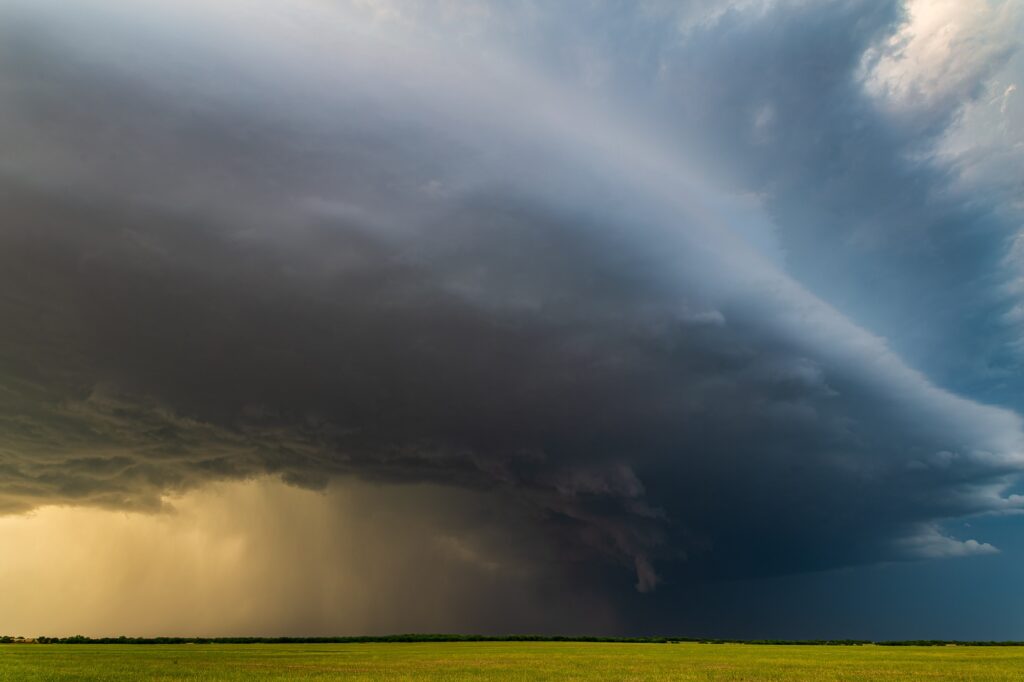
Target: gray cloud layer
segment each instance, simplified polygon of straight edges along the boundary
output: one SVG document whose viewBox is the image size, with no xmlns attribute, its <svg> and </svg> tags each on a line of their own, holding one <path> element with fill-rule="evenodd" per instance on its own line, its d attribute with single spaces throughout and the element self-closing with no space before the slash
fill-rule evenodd
<svg viewBox="0 0 1024 682">
<path fill-rule="evenodd" d="M 1000 260 L 1012 216 L 950 192 L 949 169 L 920 155 L 934 148 L 985 77 L 1006 63 L 1011 48 L 992 50 L 955 91 L 924 99 L 924 112 L 907 118 L 887 110 L 865 77 L 906 17 L 893 3 L 738 3 L 723 10 L 619 6 L 541 8 L 437 14 L 411 6 L 356 8 L 302 2 L 287 11 L 256 5 L 82 3 L 73 7 L 11 2 L 4 7 L 0 43 L 0 144 L 13 151 L 0 165 L 0 391 L 0 510 L 19 511 L 54 502 L 157 510 L 162 495 L 213 480 L 272 473 L 311 488 L 350 475 L 383 482 L 429 482 L 500 493 L 584 577 L 633 575 L 638 590 L 700 578 L 775 574 L 905 558 L 930 558 L 996 551 L 991 545 L 948 537 L 941 523 L 971 515 L 1014 511 L 1023 440 L 1019 416 L 941 390 L 843 312 L 892 337 L 901 354 L 944 377 L 992 344 L 991 319 L 1006 312 L 1005 276 L 979 274 Z M 962 356 L 943 359 L 921 340 L 936 338 Z M 957 325 L 966 314 L 982 320 L 967 331 Z"/>
</svg>

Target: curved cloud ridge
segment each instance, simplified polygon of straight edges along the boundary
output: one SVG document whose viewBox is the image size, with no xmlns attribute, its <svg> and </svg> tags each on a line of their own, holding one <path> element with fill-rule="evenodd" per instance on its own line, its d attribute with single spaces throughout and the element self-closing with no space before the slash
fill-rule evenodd
<svg viewBox="0 0 1024 682">
<path fill-rule="evenodd" d="M 943 524 L 980 515 L 1018 512 L 1024 433 L 1015 403 L 1005 397 L 1006 351 L 986 330 L 1005 314 L 1005 286 L 977 274 L 1002 258 L 996 247 L 970 242 L 966 294 L 935 264 L 965 251 L 971 233 L 995 241 L 1012 239 L 1016 213 L 974 210 L 986 195 L 958 196 L 941 150 L 962 109 L 982 100 L 976 82 L 1015 65 L 1011 37 L 959 70 L 958 86 L 909 104 L 918 74 L 902 74 L 892 52 L 902 45 L 929 55 L 931 43 L 911 29 L 939 31 L 957 15 L 907 12 L 900 3 L 668 5 L 507 8 L 499 3 L 169 3 L 7 3 L 0 11 L 0 141 L 15 153 L 0 165 L 5 226 L 0 232 L 1 316 L 10 332 L 0 340 L 0 510 L 17 512 L 57 503 L 158 511 L 166 498 L 216 481 L 271 474 L 312 489 L 349 476 L 386 484 L 429 483 L 497 494 L 559 552 L 562 569 L 595 580 L 623 578 L 645 593 L 665 582 L 781 574 L 910 558 L 934 559 L 997 552 L 984 538 L 956 538 Z M 811 32 L 844 36 L 821 67 L 838 86 L 808 93 L 802 74 L 789 72 Z M 764 91 L 729 75 L 761 49 L 778 63 Z M 963 21 L 963 31 L 999 32 L 991 23 L 1020 21 L 1009 11 Z M 987 352 L 987 367 L 955 382 L 947 379 Z M 934 202 L 963 222 L 943 233 Z M 715 41 L 745 39 L 749 53 L 723 51 Z M 957 327 L 954 313 L 979 322 L 974 336 Z M 911 188 L 900 198 L 885 190 L 896 178 Z M 952 312 L 921 312 L 943 296 Z M 787 145 L 803 129 L 815 143 Z M 953 347 L 948 358 L 928 344 Z"/>
</svg>

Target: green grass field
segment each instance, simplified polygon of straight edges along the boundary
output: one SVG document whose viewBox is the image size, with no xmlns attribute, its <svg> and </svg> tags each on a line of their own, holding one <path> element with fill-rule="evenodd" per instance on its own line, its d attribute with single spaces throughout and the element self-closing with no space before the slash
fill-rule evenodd
<svg viewBox="0 0 1024 682">
<path fill-rule="evenodd" d="M 709 644 L 634 644 L 523 642 L 464 642 L 456 643 L 95 645 L 35 644 L 0 645 L 0 681 L 63 680 L 487 680 L 848 680 L 1024 680 L 1024 647 L 912 647 Z"/>
</svg>

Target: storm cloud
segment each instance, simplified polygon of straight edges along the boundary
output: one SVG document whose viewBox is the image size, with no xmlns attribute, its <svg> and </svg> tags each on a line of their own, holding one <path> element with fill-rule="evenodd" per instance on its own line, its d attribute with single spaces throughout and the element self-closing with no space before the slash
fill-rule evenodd
<svg viewBox="0 0 1024 682">
<path fill-rule="evenodd" d="M 873 2 L 593 3 L 292 3 L 95 2 L 5 2 L 0 14 L 0 388 L 0 512 L 19 513 L 46 506 L 73 505 L 159 513 L 171 498 L 227 480 L 274 476 L 298 487 L 321 490 L 355 479 L 381 485 L 378 501 L 361 487 L 360 505 L 388 505 L 411 484 L 492 500 L 504 510 L 497 527 L 530 528 L 551 574 L 609 590 L 619 605 L 661 586 L 789 574 L 897 560 L 950 558 L 999 552 L 985 537 L 960 537 L 951 522 L 1020 511 L 1024 437 L 1017 401 L 1020 307 L 1014 245 L 1022 210 L 984 146 L 1004 144 L 975 132 L 972 121 L 999 113 L 1011 150 L 1024 139 L 1015 75 L 1021 11 L 1017 3 L 981 4 L 968 16 L 955 7 Z M 950 25 L 986 49 L 957 51 L 927 37 Z M 478 513 L 451 500 L 441 526 Z"/>
</svg>

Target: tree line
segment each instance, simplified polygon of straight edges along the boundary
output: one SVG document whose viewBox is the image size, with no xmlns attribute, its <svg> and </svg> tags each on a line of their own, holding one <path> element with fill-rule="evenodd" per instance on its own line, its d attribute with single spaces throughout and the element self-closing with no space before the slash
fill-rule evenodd
<svg viewBox="0 0 1024 682">
<path fill-rule="evenodd" d="M 508 635 L 474 635 L 412 633 L 380 636 L 300 637 L 89 637 L 80 635 L 61 637 L 40 636 L 32 638 L 9 636 L 0 636 L 0 644 L 264 644 L 286 644 L 383 643 L 406 642 L 410 643 L 443 642 L 572 642 L 662 644 L 685 643 L 722 644 L 777 645 L 833 645 L 854 646 L 871 644 L 881 646 L 1023 646 L 1024 642 L 1018 641 L 911 640 L 880 641 L 849 639 L 793 640 L 777 639 L 731 639 L 676 637 L 610 637 L 588 636 Z"/>
</svg>

